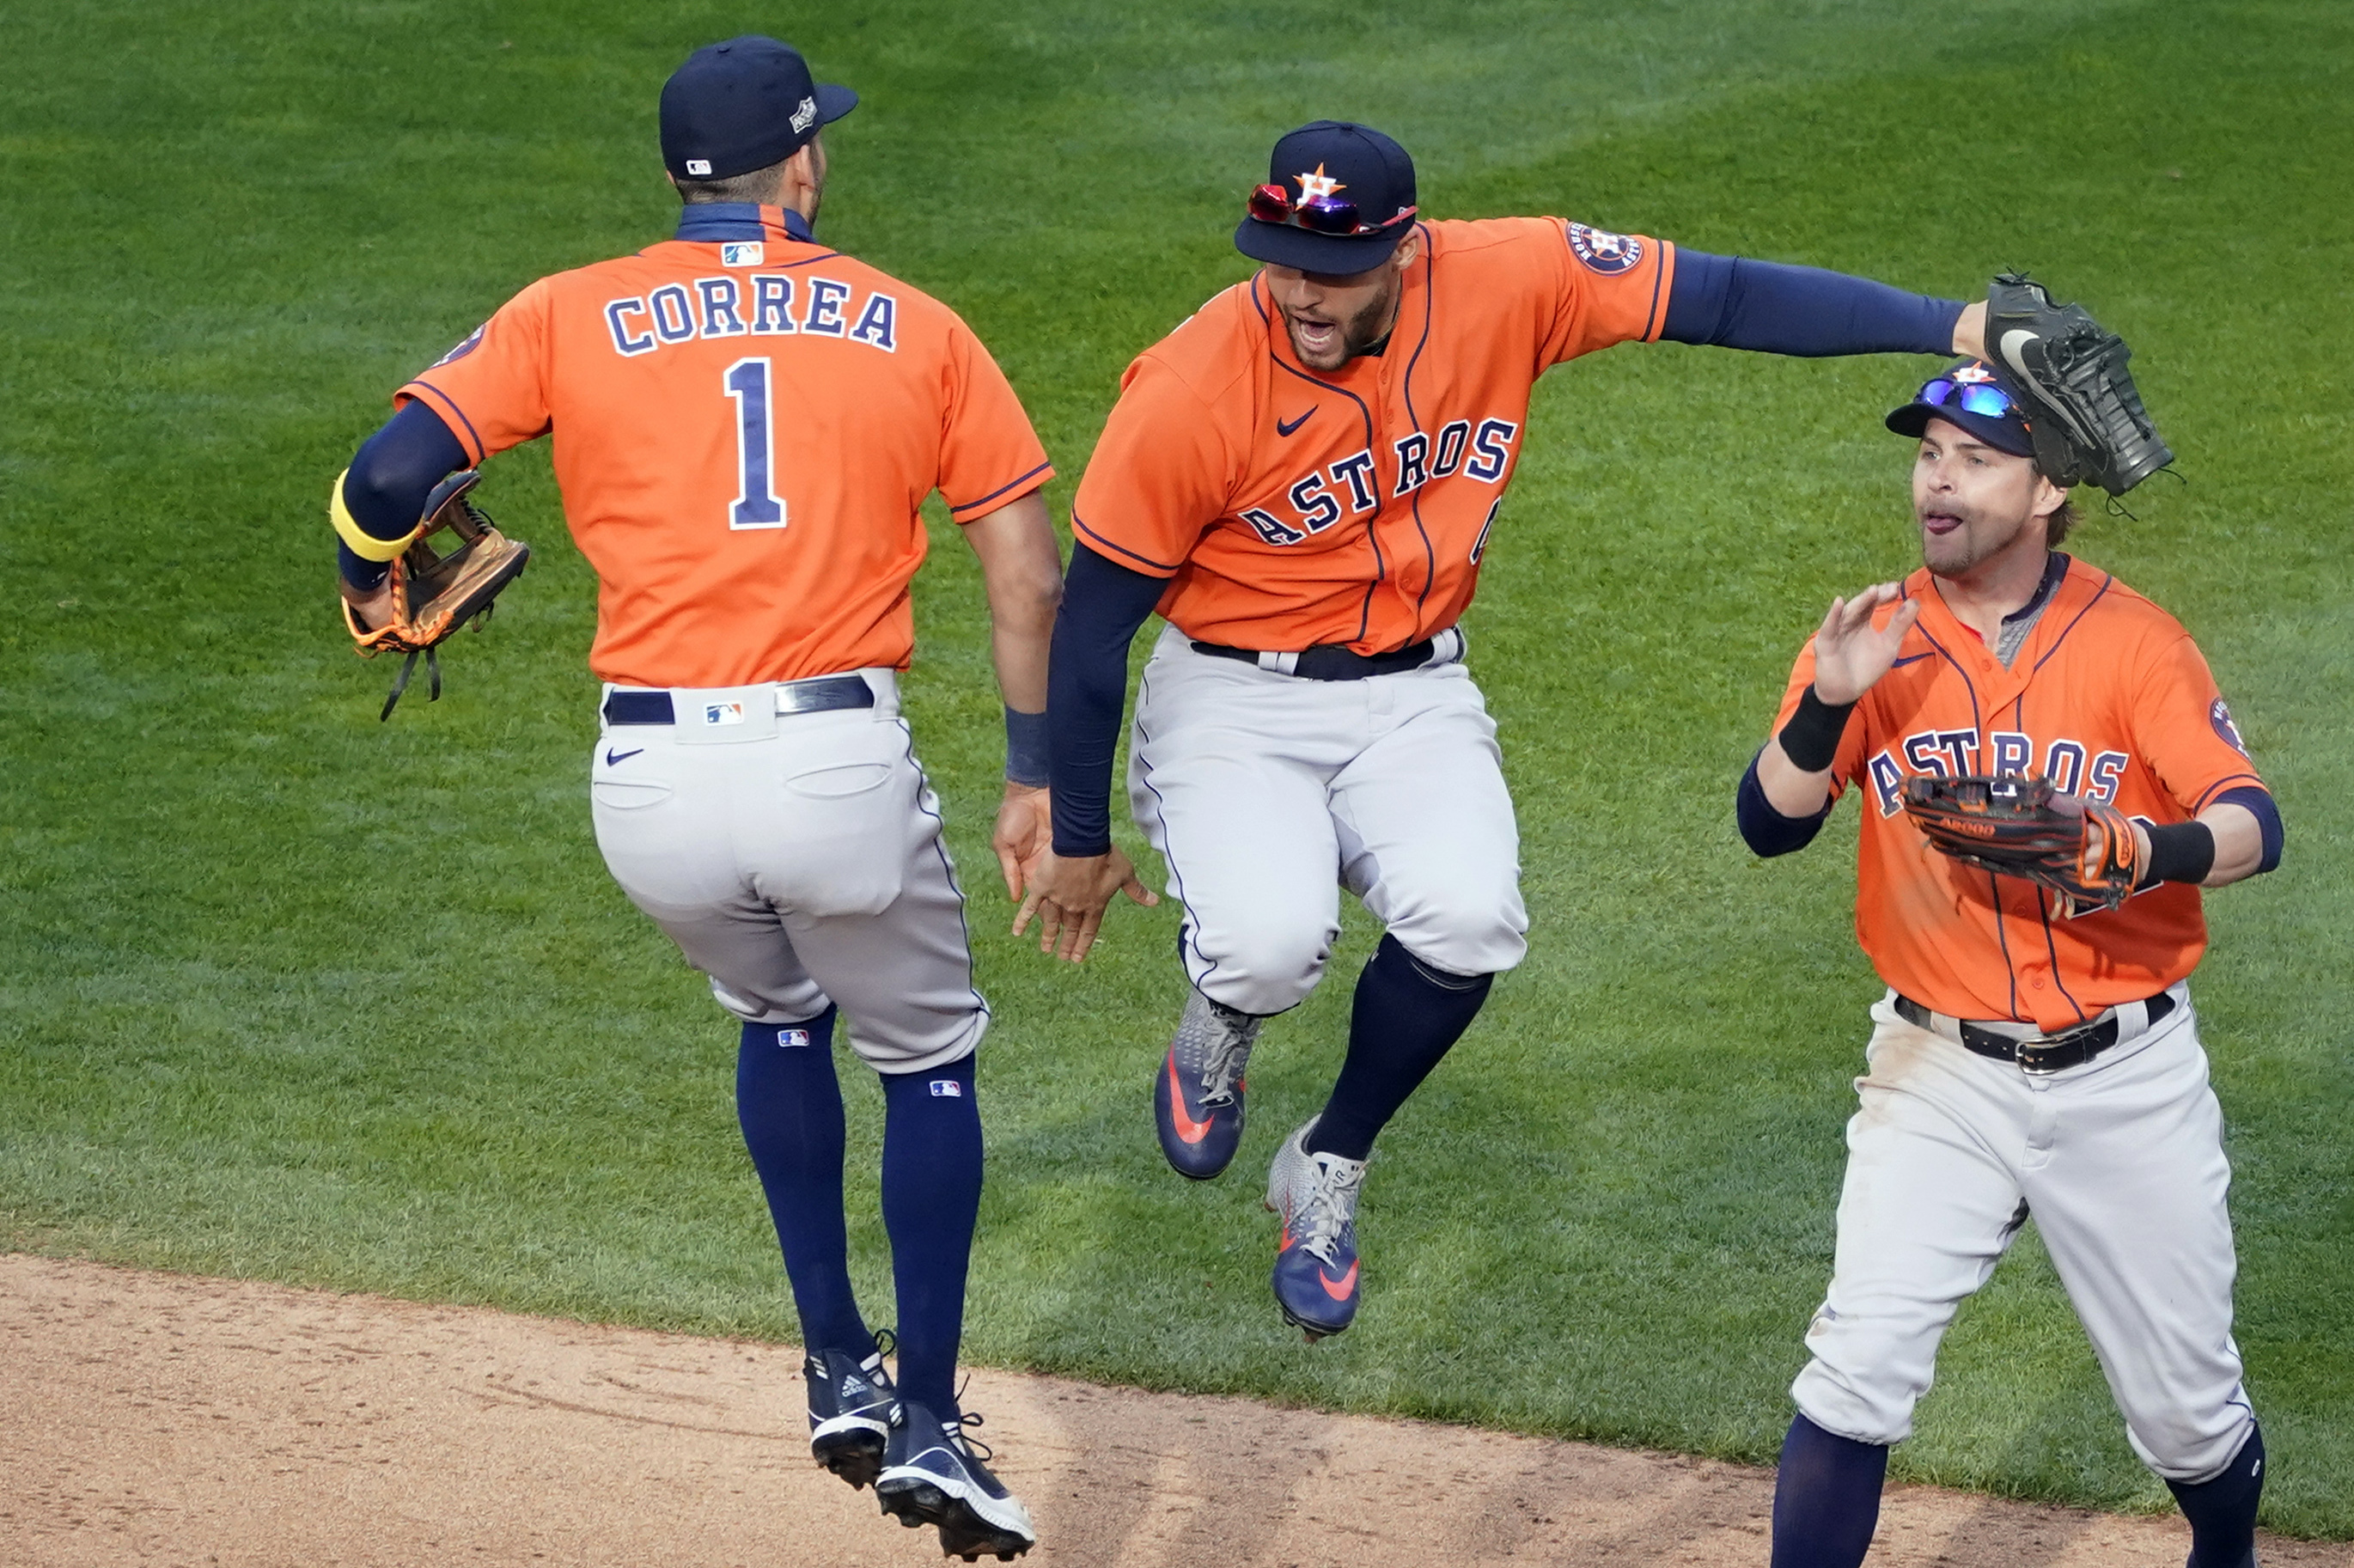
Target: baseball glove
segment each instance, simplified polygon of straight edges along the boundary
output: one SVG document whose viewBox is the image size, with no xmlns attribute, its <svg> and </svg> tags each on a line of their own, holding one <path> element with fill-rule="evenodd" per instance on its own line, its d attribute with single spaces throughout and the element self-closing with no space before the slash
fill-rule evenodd
<svg viewBox="0 0 2354 1568">
<path fill-rule="evenodd" d="M 2056 895 L 2056 913 L 2063 918 L 2095 908 L 2115 908 L 2133 892 L 2143 867 L 2132 821 L 2114 807 L 2055 790 L 2048 779 L 2032 775 L 1948 777 L 1915 776 L 1905 781 L 1904 809 L 1935 848 L 1968 866 L 2035 882 Z"/>
<path fill-rule="evenodd" d="M 2080 304 L 2055 305 L 2044 287 L 2018 273 L 1996 276 L 1989 286 L 1984 339 L 1991 356 L 2027 397 L 2038 465 L 2056 485 L 2095 482 L 2114 496 L 2122 494 L 2174 460 L 2145 408 L 2126 366 L 2132 352 L 2121 338 L 2101 327 Z"/>
<path fill-rule="evenodd" d="M 388 566 L 389 618 L 373 630 L 364 626 L 348 600 L 341 606 L 358 654 L 368 659 L 387 652 L 408 655 L 380 712 L 380 722 L 387 718 L 407 687 L 420 653 L 428 663 L 430 702 L 441 694 L 436 646 L 470 621 L 477 626 L 490 615 L 497 595 L 524 570 L 530 555 L 526 545 L 507 538 L 465 496 L 480 480 L 479 471 L 469 470 L 448 476 L 429 495 L 417 535 Z M 433 548 L 432 536 L 445 530 L 458 536 L 456 546 L 444 554 Z"/>
</svg>

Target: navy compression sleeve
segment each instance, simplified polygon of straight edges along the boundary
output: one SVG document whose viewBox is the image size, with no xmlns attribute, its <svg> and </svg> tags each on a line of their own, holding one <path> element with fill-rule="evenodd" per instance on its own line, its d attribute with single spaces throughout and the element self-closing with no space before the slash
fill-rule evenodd
<svg viewBox="0 0 2354 1568">
<path fill-rule="evenodd" d="M 345 505 L 362 532 L 385 540 L 398 539 L 416 526 L 430 491 L 447 475 L 468 465 L 464 448 L 434 411 L 420 401 L 410 400 L 361 446 L 344 480 Z M 338 564 L 345 580 L 362 589 L 373 588 L 386 575 L 388 564 L 364 560 L 338 540 Z"/>
<path fill-rule="evenodd" d="M 2261 859 L 2253 874 L 2268 874 L 2278 866 L 2284 844 L 2285 830 L 2275 801 L 2268 790 L 2255 786 L 2242 786 L 2224 792 L 2217 798 L 2218 803 L 2228 801 L 2243 806 L 2256 818 L 2261 832 Z"/>
<path fill-rule="evenodd" d="M 1795 818 L 1783 815 L 1764 794 L 1756 760 L 1754 757 L 1739 785 L 1736 797 L 1736 822 L 1744 839 L 1755 853 L 1766 859 L 1799 850 L 1813 841 L 1827 820 L 1834 802 L 1828 800 L 1822 809 L 1810 816 Z"/>
<path fill-rule="evenodd" d="M 1816 269 L 1720 256 L 1678 248 L 1662 340 L 1812 357 L 1893 352 L 1949 355 L 1962 302 L 1911 293 L 1876 281 Z"/>
<path fill-rule="evenodd" d="M 1076 542 L 1055 627 L 1050 657 L 1048 715 L 1054 852 L 1073 858 L 1100 855 L 1111 847 L 1109 819 L 1110 775 L 1127 691 L 1129 649 L 1167 588 L 1167 581 L 1121 566 Z"/>
</svg>

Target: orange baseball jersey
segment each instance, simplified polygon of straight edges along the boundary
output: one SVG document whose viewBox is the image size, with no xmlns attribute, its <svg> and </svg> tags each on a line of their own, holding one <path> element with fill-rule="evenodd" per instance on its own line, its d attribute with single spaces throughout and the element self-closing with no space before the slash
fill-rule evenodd
<svg viewBox="0 0 2354 1568">
<path fill-rule="evenodd" d="M 1343 643 L 1364 654 L 1399 650 L 1452 626 L 1471 600 L 1488 535 L 1520 454 L 1532 386 L 1548 366 L 1620 342 L 1656 339 L 1664 324 L 1675 259 L 1671 245 L 1548 217 L 1420 223 L 1423 253 L 1407 270 L 1396 323 L 1384 352 L 1324 373 L 1303 367 L 1261 275 L 1224 291 L 1131 365 L 1073 505 L 1075 535 L 1120 566 L 1172 579 L 1159 613 L 1194 639 L 1267 652 Z"/>
<path fill-rule="evenodd" d="M 778 207 L 730 222 L 687 208 L 681 238 L 535 282 L 395 397 L 427 402 L 459 438 L 473 461 L 552 431 L 554 467 L 570 530 L 599 577 L 598 630 L 589 662 L 603 680 L 652 687 L 732 685 L 909 663 L 914 641 L 908 584 L 928 549 L 919 505 L 938 489 L 959 521 L 972 521 L 1041 486 L 1053 471 L 1014 392 L 980 340 L 950 309 L 872 267 L 797 237 Z"/>
<path fill-rule="evenodd" d="M 2147 997 L 2190 975 L 2207 945 L 2200 889 L 2187 884 L 2158 883 L 2116 908 L 2057 920 L 2042 890 L 2026 880 L 1971 869 L 1933 849 L 1901 805 L 1908 776 L 2042 773 L 2059 789 L 2108 803 L 2150 825 L 2186 821 L 2232 788 L 2263 787 L 2204 659 L 2186 630 L 2166 612 L 2104 571 L 2072 560 L 2009 668 L 1946 609 L 1925 567 L 1903 585 L 1923 608 L 1892 669 L 1859 703 L 1831 766 L 1834 797 L 1854 784 L 1863 800 L 1856 921 L 1859 940 L 1884 982 L 1932 1010 L 1965 1019 L 2031 1021 L 2048 1033 L 2074 1025 L 2117 1003 Z M 1815 672 L 1811 638 L 1795 666 L 1775 728 L 1787 722 Z"/>
</svg>

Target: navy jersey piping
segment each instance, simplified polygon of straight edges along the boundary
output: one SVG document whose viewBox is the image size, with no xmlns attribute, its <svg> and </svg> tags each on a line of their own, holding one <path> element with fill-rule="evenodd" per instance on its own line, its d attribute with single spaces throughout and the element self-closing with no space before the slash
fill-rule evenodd
<svg viewBox="0 0 2354 1568">
<path fill-rule="evenodd" d="M 1423 330 L 1402 381 L 1402 392 L 1412 427 L 1418 432 L 1422 427 L 1415 408 L 1411 388 L 1412 377 L 1430 336 L 1435 307 L 1435 273 L 1432 247 L 1426 228 L 1423 254 L 1426 280 L 1426 306 Z M 1416 627 L 1437 577 L 1436 552 L 1420 514 L 1421 485 L 1411 495 L 1410 512 L 1425 549 L 1427 567 L 1425 585 L 1416 599 Z"/>
<path fill-rule="evenodd" d="M 2057 652 L 2064 641 L 2106 594 L 2115 582 L 2113 575 L 2104 574 L 2104 580 L 2093 597 L 2055 639 L 2052 645 L 2037 662 L 2031 673 L 2040 671 Z"/>
<path fill-rule="evenodd" d="M 1042 462 L 1032 470 L 996 490 L 974 501 L 960 504 L 951 503 L 949 507 L 951 514 L 969 511 L 986 505 L 1051 470 L 1052 464 L 1051 460 Z"/>
<path fill-rule="evenodd" d="M 1093 545 L 1099 546 L 1102 550 L 1116 553 L 1138 563 L 1149 571 L 1166 577 L 1173 576 L 1181 567 L 1157 562 L 1101 535 L 1085 523 L 1074 507 L 1070 517 L 1075 530 L 1085 535 Z"/>
<path fill-rule="evenodd" d="M 446 392 L 419 376 L 406 384 L 430 393 L 455 416 L 465 428 L 467 438 L 473 447 L 475 461 L 486 461 L 489 455 L 485 446 L 472 424 L 462 409 Z"/>
</svg>

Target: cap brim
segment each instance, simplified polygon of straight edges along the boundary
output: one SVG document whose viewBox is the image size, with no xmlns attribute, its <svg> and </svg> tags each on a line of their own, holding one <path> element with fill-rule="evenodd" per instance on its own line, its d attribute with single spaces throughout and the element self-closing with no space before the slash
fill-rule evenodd
<svg viewBox="0 0 2354 1568">
<path fill-rule="evenodd" d="M 860 102 L 858 93 L 845 87 L 830 84 L 816 84 L 814 95 L 818 109 L 818 123 L 822 125 L 840 120 L 852 111 Z"/>
<path fill-rule="evenodd" d="M 1925 434 L 1928 422 L 1939 418 L 1971 434 L 1988 445 L 2016 457 L 2034 457 L 2032 439 L 2027 432 L 2003 421 L 1975 414 L 1956 407 L 1936 407 L 1916 402 L 1909 403 L 1888 413 L 1884 422 L 1888 429 L 1916 440 Z"/>
<path fill-rule="evenodd" d="M 1404 221 L 1389 230 L 1368 236 L 1340 237 L 1320 235 L 1290 225 L 1267 223 L 1246 216 L 1235 234 L 1235 247 L 1245 256 L 1272 265 L 1331 276 L 1350 276 L 1371 270 L 1387 260 L 1414 225 Z"/>
</svg>

